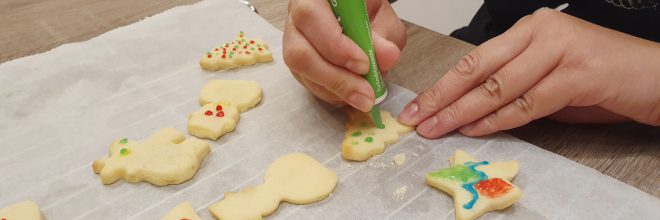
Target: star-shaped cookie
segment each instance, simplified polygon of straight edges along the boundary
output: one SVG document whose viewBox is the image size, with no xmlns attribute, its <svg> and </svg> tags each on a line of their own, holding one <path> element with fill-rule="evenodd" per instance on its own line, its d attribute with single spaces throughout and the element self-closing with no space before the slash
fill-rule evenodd
<svg viewBox="0 0 660 220">
<path fill-rule="evenodd" d="M 509 161 L 497 162 L 479 161 L 463 151 L 457 150 L 452 158 L 450 158 L 450 167 L 432 172 L 427 174 L 425 178 L 426 183 L 447 193 L 454 197 L 454 203 L 456 219 L 461 220 L 469 220 L 474 219 L 489 211 L 503 209 L 511 205 L 520 199 L 522 195 L 522 191 L 510 182 L 518 172 L 519 168 L 517 161 Z"/>
</svg>

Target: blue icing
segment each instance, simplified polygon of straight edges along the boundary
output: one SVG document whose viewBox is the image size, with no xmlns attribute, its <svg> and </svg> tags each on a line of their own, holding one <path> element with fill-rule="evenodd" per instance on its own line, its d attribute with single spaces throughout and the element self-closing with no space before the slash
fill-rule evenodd
<svg viewBox="0 0 660 220">
<path fill-rule="evenodd" d="M 462 206 L 466 209 L 471 209 L 479 198 L 478 192 L 474 189 L 474 185 L 479 182 L 483 180 L 487 180 L 488 176 L 483 172 L 475 169 L 477 166 L 486 165 L 490 163 L 486 161 L 481 161 L 483 162 L 467 162 L 463 164 L 467 167 L 472 171 L 478 174 L 479 175 L 479 179 L 473 182 L 467 183 L 462 185 L 462 187 L 472 194 L 472 199 L 467 203 Z"/>
</svg>

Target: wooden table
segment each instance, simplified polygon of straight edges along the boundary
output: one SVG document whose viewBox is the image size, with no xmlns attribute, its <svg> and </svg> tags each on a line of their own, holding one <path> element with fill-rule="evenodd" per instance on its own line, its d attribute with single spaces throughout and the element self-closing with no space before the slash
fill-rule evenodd
<svg viewBox="0 0 660 220">
<path fill-rule="evenodd" d="M 0 3 L 0 63 L 25 56 L 44 52 L 65 43 L 85 41 L 115 28 L 126 25 L 176 6 L 194 3 L 199 0 L 143 0 L 139 1 L 127 0 L 106 1 L 102 0 L 67 0 L 49 1 L 27 0 L 5 0 Z M 578 125 L 564 124 L 543 119 L 506 132 L 523 140 L 576 161 L 622 181 L 660 198 L 660 128 L 631 123 L 600 125 Z M 440 77 L 465 54 L 474 48 L 474 46 L 405 21 L 408 38 L 407 46 L 397 67 L 389 73 L 388 80 L 419 93 L 429 86 Z M 262 0 L 251 0 L 262 16 L 282 31 L 288 3 L 284 1 Z"/>
</svg>

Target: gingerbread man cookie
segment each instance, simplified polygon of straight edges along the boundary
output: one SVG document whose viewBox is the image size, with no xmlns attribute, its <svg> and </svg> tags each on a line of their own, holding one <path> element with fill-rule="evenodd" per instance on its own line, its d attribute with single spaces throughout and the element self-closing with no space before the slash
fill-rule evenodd
<svg viewBox="0 0 660 220">
<path fill-rule="evenodd" d="M 239 112 L 236 107 L 228 103 L 210 103 L 201 107 L 199 111 L 191 113 L 189 117 L 188 130 L 191 135 L 201 138 L 207 138 L 216 140 L 223 135 L 234 130 L 239 119 Z"/>
<path fill-rule="evenodd" d="M 29 201 L 23 201 L 2 209 L 0 209 L 0 220 L 43 220 L 45 219 L 42 214 L 38 206 L 35 202 Z"/>
<path fill-rule="evenodd" d="M 413 128 L 402 124 L 392 117 L 388 111 L 381 110 L 382 121 L 385 126 L 384 128 L 379 128 L 374 124 L 370 114 L 362 112 L 353 108 L 347 108 L 349 120 L 346 124 L 347 130 L 342 145 L 342 155 L 346 160 L 361 161 L 369 159 L 374 155 L 382 153 L 387 145 L 391 144 L 397 141 L 401 135 L 411 132 Z"/>
<path fill-rule="evenodd" d="M 284 201 L 295 204 L 306 204 L 315 202 L 325 199 L 334 189 L 338 181 L 337 175 L 332 171 L 325 167 L 313 158 L 303 153 L 294 153 L 282 157 L 276 160 L 267 170 L 265 176 L 265 182 L 261 185 L 251 188 L 245 189 L 237 193 L 227 192 L 223 200 L 210 206 L 211 213 L 218 219 L 226 220 L 259 219 L 275 212 L 278 207 L 280 202 Z"/>
<path fill-rule="evenodd" d="M 263 63 L 273 61 L 272 55 L 266 43 L 259 39 L 248 39 L 242 30 L 233 41 L 220 45 L 203 55 L 200 59 L 200 65 L 204 70 L 213 71 L 224 69 L 233 69 L 241 66 L 252 65 L 258 62 Z"/>
<path fill-rule="evenodd" d="M 197 214 L 195 210 L 189 202 L 185 202 L 178 205 L 169 212 L 160 220 L 202 220 Z"/>
<path fill-rule="evenodd" d="M 125 138 L 114 141 L 110 148 L 109 157 L 104 157 L 93 162 L 93 169 L 95 173 L 100 174 L 103 184 L 111 184 L 122 178 L 131 183 L 145 181 L 158 186 L 162 186 L 172 184 L 179 184 L 188 180 L 194 176 L 203 160 L 210 151 L 208 143 L 195 138 L 185 138 L 183 134 L 171 127 L 166 127 L 150 137 L 145 141 L 131 141 Z"/>
<path fill-rule="evenodd" d="M 518 172 L 519 168 L 517 161 L 509 161 L 497 162 L 479 161 L 463 151 L 457 150 L 452 158 L 450 158 L 450 167 L 432 172 L 426 175 L 425 180 L 427 184 L 437 188 L 453 196 L 456 216 L 457 220 L 469 220 L 474 219 L 489 211 L 503 209 L 511 205 L 520 199 L 522 195 L 522 191 L 510 182 Z"/>
</svg>

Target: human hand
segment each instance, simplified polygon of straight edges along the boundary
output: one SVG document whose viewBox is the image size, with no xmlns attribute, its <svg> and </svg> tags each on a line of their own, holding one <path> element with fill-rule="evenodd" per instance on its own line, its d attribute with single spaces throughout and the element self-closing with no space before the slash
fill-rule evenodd
<svg viewBox="0 0 660 220">
<path fill-rule="evenodd" d="M 325 101 L 336 104 L 348 104 L 364 112 L 369 111 L 374 103 L 374 93 L 368 82 L 360 76 L 367 73 L 369 69 L 369 62 L 365 53 L 349 38 L 343 34 L 340 26 L 329 5 L 327 0 L 289 0 L 289 14 L 286 21 L 283 39 L 283 52 L 284 60 L 295 78 L 313 94 L 317 97 Z M 386 0 L 366 0 L 371 26 L 373 42 L 377 60 L 382 72 L 386 71 L 394 67 L 399 58 L 400 50 L 405 46 L 406 36 L 403 24 L 390 5 Z"/>
<path fill-rule="evenodd" d="M 517 127 L 544 116 L 568 122 L 606 122 L 630 120 L 652 125 L 660 125 L 660 44 L 601 27 L 551 9 L 541 9 L 523 18 L 505 33 L 484 43 L 468 54 L 452 69 L 432 86 L 410 102 L 399 116 L 400 121 L 409 125 L 417 125 L 417 131 L 423 136 L 434 139 L 456 129 L 467 136 L 479 136 Z"/>
</svg>

